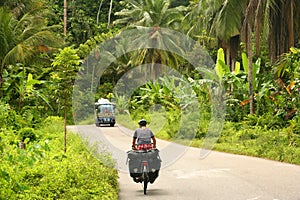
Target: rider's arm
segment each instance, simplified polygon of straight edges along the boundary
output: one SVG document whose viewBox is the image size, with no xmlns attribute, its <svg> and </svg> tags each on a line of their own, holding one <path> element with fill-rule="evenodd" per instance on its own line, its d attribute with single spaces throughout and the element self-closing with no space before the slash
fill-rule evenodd
<svg viewBox="0 0 300 200">
<path fill-rule="evenodd" d="M 153 144 L 153 148 L 156 148 L 156 139 L 154 135 L 152 138 Z"/>
<path fill-rule="evenodd" d="M 135 150 L 136 148 L 136 142 L 137 138 L 135 137 L 133 137 L 132 144 L 132 149 Z"/>
</svg>

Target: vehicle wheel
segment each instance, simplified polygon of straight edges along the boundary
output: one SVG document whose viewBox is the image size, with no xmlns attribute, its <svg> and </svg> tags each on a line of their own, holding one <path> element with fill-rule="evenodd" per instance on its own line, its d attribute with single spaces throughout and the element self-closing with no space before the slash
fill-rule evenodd
<svg viewBox="0 0 300 200">
<path fill-rule="evenodd" d="M 112 123 L 110 125 L 111 127 L 115 127 L 113 126 L 116 124 Z"/>
<path fill-rule="evenodd" d="M 143 185 L 144 183 L 144 195 L 146 195 L 148 182 L 149 180 L 148 181 L 148 176 L 146 172 L 145 171 L 143 176 L 144 178 L 143 182 L 144 180 Z"/>
</svg>

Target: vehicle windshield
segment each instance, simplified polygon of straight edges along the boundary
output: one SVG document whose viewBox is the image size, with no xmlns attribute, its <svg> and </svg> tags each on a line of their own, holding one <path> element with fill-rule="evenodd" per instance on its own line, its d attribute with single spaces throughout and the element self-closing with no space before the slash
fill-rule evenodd
<svg viewBox="0 0 300 200">
<path fill-rule="evenodd" d="M 114 112 L 113 107 L 111 104 L 101 104 L 103 105 L 99 105 L 98 108 L 98 112 L 103 113 L 113 113 Z"/>
</svg>

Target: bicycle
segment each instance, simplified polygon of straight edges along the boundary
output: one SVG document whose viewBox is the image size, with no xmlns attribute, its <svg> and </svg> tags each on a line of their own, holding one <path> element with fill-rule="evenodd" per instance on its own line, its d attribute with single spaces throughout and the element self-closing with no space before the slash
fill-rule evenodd
<svg viewBox="0 0 300 200">
<path fill-rule="evenodd" d="M 159 171 L 161 164 L 161 160 L 157 149 L 151 149 L 149 150 L 132 150 L 127 152 L 128 156 L 127 160 L 127 164 L 129 159 L 129 167 L 130 175 L 136 183 L 142 183 L 143 187 L 143 191 L 146 196 L 147 192 L 148 182 L 152 183 L 155 181 L 158 176 Z"/>
</svg>

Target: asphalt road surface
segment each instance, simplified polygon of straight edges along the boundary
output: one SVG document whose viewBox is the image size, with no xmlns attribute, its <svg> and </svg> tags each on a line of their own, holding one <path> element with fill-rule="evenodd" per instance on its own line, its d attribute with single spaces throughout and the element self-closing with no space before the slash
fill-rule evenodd
<svg viewBox="0 0 300 200">
<path fill-rule="evenodd" d="M 191 148 L 160 140 L 157 141 L 157 148 L 159 149 L 162 160 L 162 167 L 159 177 L 154 183 L 148 185 L 147 195 L 143 195 L 143 188 L 141 184 L 133 182 L 128 173 L 128 167 L 126 164 L 126 152 L 130 149 L 131 145 L 132 131 L 119 126 L 111 127 L 97 127 L 94 125 L 86 125 L 69 127 L 69 130 L 74 130 L 87 139 L 91 145 L 97 145 L 100 151 L 110 151 L 116 161 L 119 172 L 120 200 L 137 200 L 141 199 L 146 200 L 150 199 L 173 200 L 300 200 L 300 166 L 256 158 L 212 151 L 204 158 L 200 158 L 200 149 L 195 148 Z"/>
</svg>

